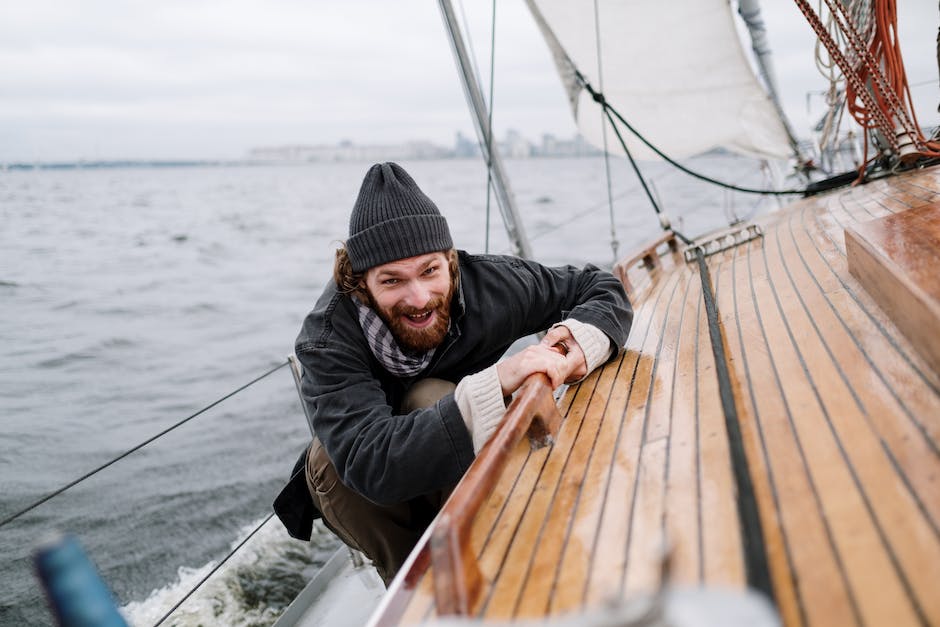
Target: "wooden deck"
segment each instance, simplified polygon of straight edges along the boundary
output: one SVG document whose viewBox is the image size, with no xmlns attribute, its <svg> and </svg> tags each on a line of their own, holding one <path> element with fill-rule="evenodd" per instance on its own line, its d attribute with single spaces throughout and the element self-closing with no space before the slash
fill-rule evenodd
<svg viewBox="0 0 940 627">
<path fill-rule="evenodd" d="M 940 378 L 847 269 L 844 228 L 940 202 L 940 167 L 804 200 L 761 220 L 764 237 L 708 257 L 733 395 L 764 542 L 748 549 L 766 554 L 775 605 L 786 625 L 940 625 Z M 588 609 L 607 601 L 653 591 L 663 584 L 744 588 L 749 580 L 738 496 L 698 267 L 671 253 L 649 273 L 642 265 L 629 271 L 637 314 L 626 348 L 619 358 L 568 391 L 559 404 L 565 419 L 553 445 L 533 451 L 524 440 L 513 449 L 507 467 L 474 521 L 471 540 L 485 582 L 471 614 L 484 619 L 530 618 Z M 427 548 L 420 545 L 411 569 L 394 583 L 375 624 L 418 623 L 436 616 Z M 669 555 L 668 582 L 662 582 L 663 557 Z"/>
</svg>

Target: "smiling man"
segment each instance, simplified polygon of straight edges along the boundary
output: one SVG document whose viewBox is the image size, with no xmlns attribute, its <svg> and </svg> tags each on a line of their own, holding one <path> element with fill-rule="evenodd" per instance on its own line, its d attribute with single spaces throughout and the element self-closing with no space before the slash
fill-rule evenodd
<svg viewBox="0 0 940 627">
<path fill-rule="evenodd" d="M 308 540 L 313 518 L 319 516 L 347 544 L 365 553 L 388 584 L 471 462 L 505 415 L 506 401 L 531 373 L 544 372 L 555 386 L 580 379 L 619 351 L 627 337 L 633 313 L 621 286 L 611 274 L 592 266 L 551 268 L 513 257 L 469 254 L 454 249 L 447 223 L 436 206 L 397 163 L 376 164 L 367 172 L 351 215 L 348 240 L 337 253 L 333 280 L 306 319 L 294 349 L 303 367 L 302 393 L 317 434 L 274 506 L 292 536 Z M 507 348 L 518 339 L 546 329 L 544 340 L 504 359 Z"/>
</svg>

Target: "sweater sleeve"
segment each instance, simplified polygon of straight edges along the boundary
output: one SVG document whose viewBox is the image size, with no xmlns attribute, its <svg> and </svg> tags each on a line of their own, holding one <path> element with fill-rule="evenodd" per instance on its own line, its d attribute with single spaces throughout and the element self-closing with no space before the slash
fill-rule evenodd
<svg viewBox="0 0 940 627">
<path fill-rule="evenodd" d="M 605 333 L 596 327 L 573 318 L 569 318 L 552 326 L 565 326 L 569 330 L 584 354 L 586 363 L 587 374 L 589 374 L 600 365 L 604 363 L 610 358 L 613 347 L 611 342 Z"/>
<path fill-rule="evenodd" d="M 475 374 L 464 377 L 457 386 L 454 395 L 459 409 L 472 439 L 474 454 L 479 452 L 495 431 L 505 413 L 506 407 L 496 365 L 493 365 Z"/>
<path fill-rule="evenodd" d="M 472 439 L 474 454 L 479 452 L 495 431 L 504 416 L 506 408 L 496 365 L 492 365 L 480 372 L 463 378 L 458 385 L 454 395 L 459 409 Z M 600 329 L 572 318 L 567 319 L 553 326 L 563 325 L 567 327 L 585 355 L 588 374 L 609 359 L 613 348 L 609 339 Z"/>
</svg>

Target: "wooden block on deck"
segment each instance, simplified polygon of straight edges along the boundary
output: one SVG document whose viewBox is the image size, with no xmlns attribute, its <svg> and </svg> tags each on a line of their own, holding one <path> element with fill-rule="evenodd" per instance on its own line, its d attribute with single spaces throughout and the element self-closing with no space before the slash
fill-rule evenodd
<svg viewBox="0 0 940 627">
<path fill-rule="evenodd" d="M 935 371 L 940 373 L 940 204 L 934 203 L 844 229 L 848 268 Z"/>
</svg>

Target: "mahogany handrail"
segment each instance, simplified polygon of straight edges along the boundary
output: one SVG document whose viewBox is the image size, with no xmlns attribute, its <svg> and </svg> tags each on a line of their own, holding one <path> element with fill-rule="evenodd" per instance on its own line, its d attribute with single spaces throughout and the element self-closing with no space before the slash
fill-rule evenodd
<svg viewBox="0 0 940 627">
<path fill-rule="evenodd" d="M 649 272 L 661 266 L 658 250 L 659 246 L 665 243 L 671 253 L 675 254 L 679 251 L 675 233 L 670 230 L 656 240 L 646 245 L 637 252 L 622 259 L 613 266 L 613 274 L 619 278 L 626 291 L 631 294 L 633 288 L 629 279 L 628 270 L 641 261 Z"/>
<path fill-rule="evenodd" d="M 483 579 L 470 538 L 474 519 L 498 479 L 512 451 L 524 435 L 528 432 L 533 449 L 550 444 L 559 427 L 562 419 L 555 402 L 548 377 L 540 372 L 529 376 L 517 392 L 502 422 L 494 434 L 481 450 L 459 485 L 440 512 L 431 537 L 431 558 L 437 615 L 470 615 L 483 584 Z"/>
</svg>

